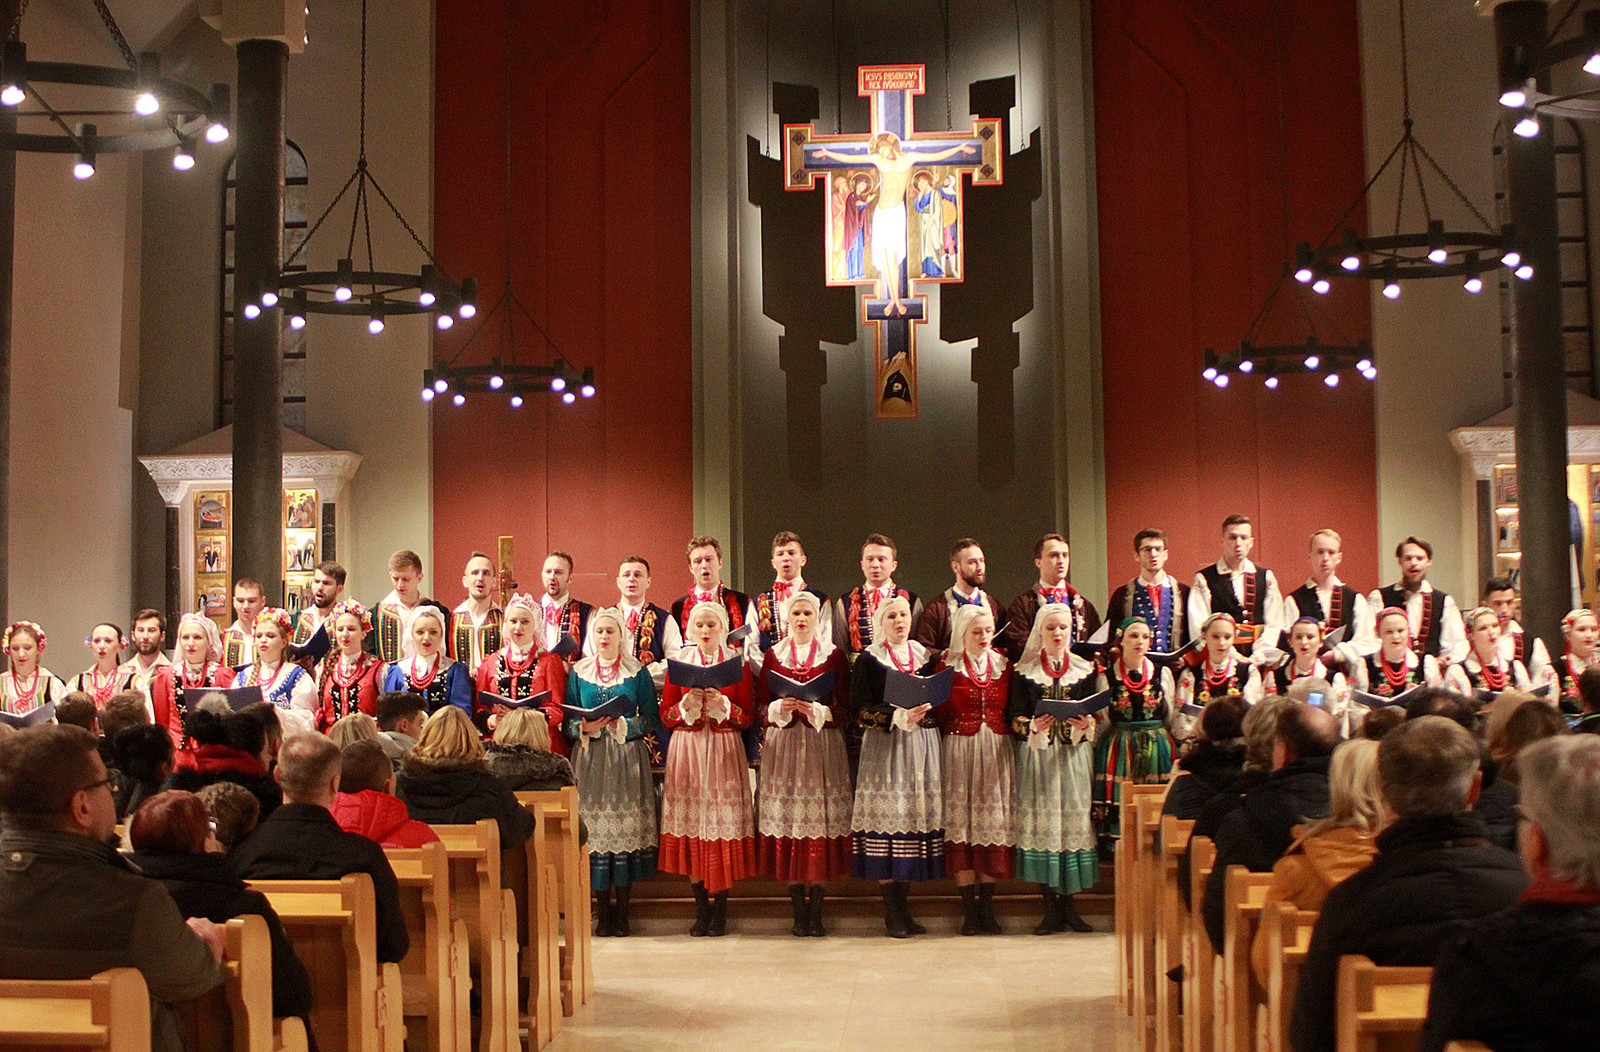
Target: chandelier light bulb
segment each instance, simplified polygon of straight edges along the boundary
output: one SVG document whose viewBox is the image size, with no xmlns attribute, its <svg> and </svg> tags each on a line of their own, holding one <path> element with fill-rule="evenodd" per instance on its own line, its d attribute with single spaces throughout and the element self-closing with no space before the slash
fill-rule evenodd
<svg viewBox="0 0 1600 1052">
<path fill-rule="evenodd" d="M 1305 368 L 1313 371 L 1319 368 L 1320 364 L 1320 358 L 1316 355 L 1308 355 L 1304 361 Z"/>
<path fill-rule="evenodd" d="M 458 309 L 457 313 L 462 320 L 468 320 L 476 316 L 476 309 L 475 305 L 469 302 L 463 302 Z"/>
<path fill-rule="evenodd" d="M 576 396 L 572 391 L 567 391 L 562 394 L 562 401 L 566 404 L 573 404 L 576 400 Z"/>
<path fill-rule="evenodd" d="M 1500 95 L 1499 100 L 1501 105 L 1511 109 L 1520 109 L 1527 104 L 1527 93 L 1519 87 L 1507 90 Z"/>
<path fill-rule="evenodd" d="M 1534 116 L 1528 115 L 1520 119 L 1513 127 L 1514 133 L 1523 138 L 1535 138 L 1539 133 L 1539 122 Z"/>
<path fill-rule="evenodd" d="M 524 399 L 522 395 L 518 394 L 514 394 L 510 399 L 510 405 L 514 408 L 521 408 L 524 403 Z"/>
<path fill-rule="evenodd" d="M 0 104 L 11 107 L 19 106 L 26 99 L 26 93 L 17 83 L 13 82 L 4 85 L 0 90 Z"/>
<path fill-rule="evenodd" d="M 1238 365 L 1238 371 L 1247 374 L 1252 373 L 1254 368 L 1254 362 L 1249 359 L 1242 359 Z"/>
<path fill-rule="evenodd" d="M 1219 389 L 1226 388 L 1230 382 L 1230 378 L 1226 373 L 1221 373 L 1212 381 Z"/>
<path fill-rule="evenodd" d="M 1312 290 L 1319 295 L 1325 295 L 1330 291 L 1331 285 L 1327 279 L 1318 279 L 1312 285 Z"/>
<path fill-rule="evenodd" d="M 353 292 L 351 288 L 345 285 L 341 285 L 335 288 L 334 297 L 337 302 L 348 302 L 353 297 Z"/>
<path fill-rule="evenodd" d="M 1264 386 L 1268 389 L 1276 389 L 1279 385 L 1279 380 L 1277 376 L 1267 376 L 1264 381 Z"/>
<path fill-rule="evenodd" d="M 175 151 L 172 161 L 172 165 L 175 170 L 182 172 L 192 170 L 195 165 L 195 159 L 192 151 L 180 144 Z"/>
<path fill-rule="evenodd" d="M 585 384 L 580 387 L 580 393 L 583 398 L 593 398 L 596 392 L 594 384 Z"/>
<path fill-rule="evenodd" d="M 137 96 L 134 103 L 134 112 L 140 116 L 151 116 L 158 112 L 160 105 L 159 100 L 154 93 L 145 90 Z"/>
<path fill-rule="evenodd" d="M 1360 258 L 1353 254 L 1345 257 L 1341 260 L 1341 267 L 1347 271 L 1353 272 L 1359 268 L 1361 264 Z"/>
<path fill-rule="evenodd" d="M 80 155 L 73 168 L 73 174 L 75 178 L 81 181 L 91 178 L 95 172 L 95 167 L 93 161 L 81 155 Z"/>
<path fill-rule="evenodd" d="M 437 298 L 434 292 L 428 289 L 423 289 L 419 295 L 418 302 L 421 306 L 430 307 L 434 305 Z"/>
<path fill-rule="evenodd" d="M 1531 280 L 1534 273 L 1533 267 L 1529 264 L 1524 264 L 1516 268 L 1515 272 L 1515 276 L 1520 279 L 1526 281 Z"/>
<path fill-rule="evenodd" d="M 1217 368 L 1209 366 L 1202 371 L 1202 377 L 1207 381 L 1214 381 L 1217 375 Z"/>
<path fill-rule="evenodd" d="M 497 374 L 491 376 L 488 381 L 488 386 L 494 390 L 500 390 L 504 385 L 504 378 Z"/>
<path fill-rule="evenodd" d="M 1482 279 L 1475 275 L 1466 279 L 1463 283 L 1463 287 L 1465 291 L 1471 294 L 1476 294 L 1481 292 L 1483 287 Z"/>
<path fill-rule="evenodd" d="M 1295 272 L 1294 276 L 1297 281 L 1304 284 L 1309 283 L 1313 280 L 1314 276 L 1313 272 L 1310 268 L 1302 267 Z"/>
<path fill-rule="evenodd" d="M 436 326 L 441 331 L 450 329 L 454 323 L 454 318 L 448 314 L 439 314 L 436 319 Z"/>
<path fill-rule="evenodd" d="M 376 336 L 382 333 L 385 329 L 385 322 L 381 315 L 375 314 L 370 319 L 367 326 L 369 334 Z"/>
<path fill-rule="evenodd" d="M 214 122 L 207 127 L 205 134 L 206 139 L 209 143 L 218 144 L 226 141 L 230 135 L 230 131 L 227 125 L 221 122 Z"/>
<path fill-rule="evenodd" d="M 1593 75 L 1600 76 L 1600 51 L 1589 57 L 1584 63 L 1582 69 L 1587 73 Z"/>
<path fill-rule="evenodd" d="M 289 324 L 292 330 L 298 331 L 304 329 L 307 320 L 301 315 L 295 314 L 289 316 Z"/>
<path fill-rule="evenodd" d="M 448 381 L 442 377 L 434 380 L 433 389 L 438 393 L 445 393 L 448 389 Z"/>
<path fill-rule="evenodd" d="M 1329 372 L 1324 379 L 1324 384 L 1330 388 L 1336 388 L 1340 382 L 1338 373 Z"/>
<path fill-rule="evenodd" d="M 1368 359 L 1361 359 L 1356 364 L 1357 371 L 1364 373 L 1372 368 L 1372 362 Z"/>
<path fill-rule="evenodd" d="M 268 308 L 275 307 L 279 301 L 279 296 L 277 292 L 272 290 L 266 290 L 261 297 L 261 303 L 263 307 Z"/>
<path fill-rule="evenodd" d="M 459 407 L 465 404 L 465 398 L 464 394 L 458 392 L 453 396 L 452 401 L 455 406 Z"/>
<path fill-rule="evenodd" d="M 1503 265 L 1510 268 L 1514 268 L 1520 265 L 1521 259 L 1520 253 L 1514 250 L 1508 250 L 1502 255 L 1501 260 Z"/>
<path fill-rule="evenodd" d="M 250 320 L 254 320 L 260 316 L 261 312 L 261 308 L 259 304 L 251 302 L 245 305 L 243 309 L 243 314 L 246 319 Z"/>
<path fill-rule="evenodd" d="M 1391 281 L 1383 285 L 1382 293 L 1385 297 L 1391 300 L 1398 299 L 1401 294 L 1401 287 L 1397 282 Z"/>
<path fill-rule="evenodd" d="M 1361 371 L 1362 376 L 1369 381 L 1372 381 L 1376 379 L 1377 373 L 1376 369 L 1370 367 Z"/>
<path fill-rule="evenodd" d="M 1447 262 L 1448 258 L 1448 254 L 1447 250 L 1441 247 L 1436 247 L 1428 252 L 1428 259 L 1435 264 L 1443 264 Z"/>
<path fill-rule="evenodd" d="M 549 383 L 549 390 L 556 392 L 562 392 L 566 390 L 567 384 L 565 377 L 557 376 L 551 379 Z"/>
<path fill-rule="evenodd" d="M 421 399 L 426 403 L 432 402 L 436 396 L 435 391 L 430 387 L 424 387 L 421 392 Z"/>
</svg>

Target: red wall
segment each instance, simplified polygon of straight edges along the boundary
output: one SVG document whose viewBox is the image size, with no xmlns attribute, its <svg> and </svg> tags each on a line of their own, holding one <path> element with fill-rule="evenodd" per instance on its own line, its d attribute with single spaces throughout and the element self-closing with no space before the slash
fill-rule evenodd
<svg viewBox="0 0 1600 1052">
<path fill-rule="evenodd" d="M 480 279 L 480 317 L 436 338 L 435 359 L 483 364 L 498 354 L 510 361 L 501 318 L 484 319 L 507 283 L 506 229 L 510 229 L 510 275 L 517 297 L 572 363 L 595 365 L 599 395 L 569 407 L 542 393 L 514 411 L 502 395 L 469 395 L 466 407 L 435 402 L 433 437 L 433 579 L 441 599 L 459 600 L 458 568 L 474 547 L 492 552 L 498 534 L 515 536 L 519 582 L 537 592 L 544 552 L 561 547 L 576 558 L 575 592 L 588 600 L 614 601 L 616 566 L 626 554 L 642 554 L 653 563 L 657 601 L 673 599 L 686 582 L 682 547 L 692 531 L 689 16 L 687 0 L 639 0 L 604 5 L 543 0 L 440 0 L 436 3 L 434 251 L 454 275 Z M 525 317 L 516 317 L 515 361 L 547 365 L 554 357 Z M 507 104 L 513 137 L 507 163 Z"/>
<path fill-rule="evenodd" d="M 1220 521 L 1230 512 L 1249 514 L 1256 523 L 1258 561 L 1276 569 L 1285 588 L 1295 588 L 1306 576 L 1306 540 L 1313 530 L 1330 525 L 1344 537 L 1343 578 L 1361 589 L 1377 584 L 1376 458 L 1371 384 L 1350 374 L 1336 391 L 1309 377 L 1285 379 L 1276 392 L 1240 376 L 1224 391 L 1202 380 L 1203 351 L 1234 349 L 1278 280 L 1293 241 L 1319 242 L 1363 187 L 1364 169 L 1357 6 L 1354 0 L 1207 0 L 1095 0 L 1092 11 L 1109 556 L 1114 584 L 1135 572 L 1130 538 L 1147 524 L 1167 529 L 1173 552 L 1169 568 L 1182 578 L 1218 556 Z M 1369 289 L 1352 281 L 1321 301 L 1350 339 L 1370 336 Z M 1298 342 L 1307 335 L 1286 285 L 1266 337 Z"/>
</svg>

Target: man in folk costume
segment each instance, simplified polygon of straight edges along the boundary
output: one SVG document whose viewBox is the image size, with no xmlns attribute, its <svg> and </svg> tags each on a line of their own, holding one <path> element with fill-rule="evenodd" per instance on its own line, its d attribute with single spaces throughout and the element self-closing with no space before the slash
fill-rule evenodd
<svg viewBox="0 0 1600 1052">
<path fill-rule="evenodd" d="M 1226 517 L 1222 527 L 1222 556 L 1217 563 L 1203 568 L 1194 577 L 1188 603 L 1188 614 L 1191 625 L 1198 625 L 1213 613 L 1227 613 L 1235 621 L 1236 629 L 1234 647 L 1240 654 L 1258 662 L 1272 663 L 1282 656 L 1277 646 L 1284 626 L 1282 594 L 1273 571 L 1255 565 L 1249 558 L 1254 542 L 1253 527 L 1249 517 L 1237 514 Z"/>
<path fill-rule="evenodd" d="M 986 606 L 993 616 L 995 625 L 1005 624 L 1005 614 L 998 601 L 983 591 L 986 575 L 985 556 L 980 544 L 972 538 L 963 538 L 953 543 L 951 551 L 951 569 L 957 579 L 952 586 L 929 601 L 918 621 L 914 639 L 931 650 L 948 650 L 951 643 L 951 624 L 955 612 L 962 606 Z"/>
<path fill-rule="evenodd" d="M 468 595 L 452 614 L 448 639 L 448 653 L 475 671 L 485 658 L 500 649 L 502 642 L 503 611 L 494 600 L 493 592 L 497 579 L 494 563 L 484 552 L 474 551 L 469 557 L 461 580 Z"/>
<path fill-rule="evenodd" d="M 1369 595 L 1369 601 L 1375 609 L 1397 607 L 1406 610 L 1410 622 L 1412 646 L 1420 654 L 1437 658 L 1443 666 L 1462 660 L 1468 652 L 1468 642 L 1460 610 L 1455 600 L 1446 593 L 1435 588 L 1425 577 L 1432 561 L 1432 547 L 1428 542 L 1412 536 L 1405 539 L 1395 548 L 1402 578 L 1396 584 L 1379 588 Z"/>
<path fill-rule="evenodd" d="M 683 638 L 677 622 L 667 611 L 649 601 L 648 596 L 651 580 L 649 563 L 642 556 L 632 555 L 623 560 L 619 568 L 617 582 L 619 597 L 617 608 L 624 621 L 623 651 L 638 660 L 650 673 L 659 695 L 665 684 L 667 659 L 683 648 Z"/>
<path fill-rule="evenodd" d="M 775 573 L 774 583 L 768 588 L 752 595 L 745 619 L 756 626 L 756 630 L 746 644 L 746 655 L 754 673 L 760 673 L 765 652 L 787 634 L 783 611 L 789 598 L 801 591 L 806 591 L 816 597 L 819 610 L 825 610 L 828 600 L 825 594 L 805 582 L 802 575 L 807 560 L 800 537 L 791 531 L 781 531 L 773 538 L 771 563 Z M 824 647 L 831 642 L 831 620 L 822 616 L 817 623 L 816 636 Z"/>
<path fill-rule="evenodd" d="M 1508 664 L 1512 659 L 1523 662 L 1535 689 L 1553 680 L 1552 665 L 1545 643 L 1537 637 L 1529 638 L 1514 616 L 1518 603 L 1517 590 L 1508 577 L 1493 577 L 1485 581 L 1482 590 L 1482 605 L 1493 611 L 1500 620 L 1501 628 L 1500 647 L 1502 656 Z"/>
<path fill-rule="evenodd" d="M 1067 579 L 1070 568 L 1070 545 L 1060 533 L 1049 533 L 1040 539 L 1034 547 L 1034 561 L 1039 573 L 1039 580 L 1034 586 L 1014 599 L 1007 609 L 1007 621 L 1003 634 L 1003 648 L 1013 662 L 1019 660 L 1040 608 L 1050 603 L 1066 604 L 1071 610 L 1073 619 L 1070 643 L 1083 642 L 1099 628 L 1100 620 L 1097 610 Z"/>
<path fill-rule="evenodd" d="M 1152 632 L 1151 651 L 1168 654 L 1189 643 L 1193 630 L 1187 615 L 1190 588 L 1167 573 L 1164 568 L 1170 553 L 1166 534 L 1161 529 L 1145 528 L 1136 533 L 1133 541 L 1140 573 L 1131 581 L 1118 587 L 1112 594 L 1101 631 L 1095 633 L 1095 642 L 1104 642 L 1111 628 L 1130 618 L 1143 618 Z"/>
<path fill-rule="evenodd" d="M 1366 657 L 1378 652 L 1379 645 L 1371 603 L 1338 577 L 1336 572 L 1342 561 L 1342 539 L 1336 531 L 1324 528 L 1312 534 L 1309 541 L 1310 578 L 1284 598 L 1283 611 L 1285 634 L 1278 647 L 1287 651 L 1287 631 L 1301 618 L 1309 617 L 1321 623 L 1324 637 L 1342 628 L 1346 630 L 1344 639 L 1323 651 L 1321 662 L 1329 668 L 1341 665 L 1351 672 Z"/>
<path fill-rule="evenodd" d="M 544 650 L 554 653 L 563 635 L 571 635 L 580 648 L 565 656 L 570 664 L 580 657 L 593 607 L 570 596 L 570 584 L 574 565 L 571 555 L 556 549 L 547 556 L 542 569 L 542 582 L 545 590 L 539 599 L 544 620 L 542 640 Z"/>
<path fill-rule="evenodd" d="M 873 533 L 868 536 L 861 549 L 861 566 L 864 577 L 864 583 L 828 603 L 828 620 L 831 625 L 831 638 L 839 644 L 851 663 L 868 647 L 874 644 L 873 627 L 876 612 L 883 601 L 897 596 L 906 600 L 911 609 L 913 627 L 922 614 L 922 603 L 914 593 L 896 584 L 892 577 L 897 568 L 897 550 L 893 540 L 883 534 Z"/>
<path fill-rule="evenodd" d="M 387 566 L 393 588 L 389 594 L 372 608 L 374 629 L 367 637 L 367 645 L 384 661 L 394 663 L 414 656 L 416 652 L 412 632 L 412 625 L 418 613 L 425 607 L 436 609 L 447 625 L 450 617 L 448 608 L 438 601 L 423 597 L 421 589 L 424 573 L 421 557 L 412 550 L 400 550 L 391 555 Z"/>
<path fill-rule="evenodd" d="M 137 689 L 145 696 L 147 708 L 151 706 L 151 686 L 159 671 L 170 663 L 161 650 L 165 635 L 165 617 L 158 610 L 146 608 L 135 614 L 132 630 L 134 655 L 120 667 L 118 678 L 123 683 L 122 690 Z"/>
<path fill-rule="evenodd" d="M 736 630 L 746 623 L 750 602 L 749 596 L 724 586 L 721 576 L 723 562 L 721 545 L 715 537 L 697 536 L 690 540 L 687 547 L 687 557 L 693 581 L 690 592 L 673 603 L 670 611 L 683 637 L 688 638 L 686 619 L 697 602 L 715 602 L 728 611 L 729 631 Z"/>
<path fill-rule="evenodd" d="M 296 647 L 305 645 L 328 618 L 329 613 L 340 600 L 347 578 L 347 571 L 337 563 L 330 560 L 319 563 L 314 570 L 311 583 L 311 604 L 302 608 L 297 617 L 291 642 Z"/>
<path fill-rule="evenodd" d="M 223 632 L 224 646 L 223 663 L 236 669 L 254 662 L 254 628 L 256 617 L 266 605 L 263 585 L 252 577 L 241 577 L 235 581 L 233 589 L 233 605 L 237 620 Z"/>
</svg>

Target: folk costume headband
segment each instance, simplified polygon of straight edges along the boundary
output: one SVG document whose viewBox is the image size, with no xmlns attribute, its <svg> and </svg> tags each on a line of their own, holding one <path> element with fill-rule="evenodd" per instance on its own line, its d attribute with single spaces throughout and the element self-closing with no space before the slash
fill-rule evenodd
<svg viewBox="0 0 1600 1052">
<path fill-rule="evenodd" d="M 257 615 L 256 619 L 257 623 L 264 620 L 277 624 L 284 635 L 286 639 L 292 631 L 293 620 L 285 609 L 268 606 L 262 609 Z"/>
<path fill-rule="evenodd" d="M 344 600 L 334 605 L 330 611 L 326 621 L 331 624 L 336 624 L 339 617 L 348 614 L 356 617 L 362 628 L 363 632 L 370 632 L 373 627 L 370 617 L 370 612 L 359 602 L 352 600 Z"/>
<path fill-rule="evenodd" d="M 91 631 L 90 636 L 86 637 L 84 641 L 86 647 L 92 647 L 93 639 L 93 630 L 102 627 L 107 627 L 112 629 L 116 633 L 119 650 L 126 648 L 131 644 L 127 637 L 118 626 L 107 622 L 103 622 L 95 625 Z"/>
<path fill-rule="evenodd" d="M 42 653 L 46 647 L 46 640 L 44 631 L 37 623 L 25 620 L 20 620 L 10 625 L 5 631 L 3 640 L 0 640 L 0 649 L 9 650 L 14 633 L 23 629 L 33 636 L 36 641 L 38 651 Z"/>
<path fill-rule="evenodd" d="M 220 631 L 215 621 L 211 618 L 197 612 L 186 612 L 180 619 L 177 630 L 180 635 L 185 626 L 191 624 L 197 625 L 207 640 L 207 648 L 204 660 L 208 662 L 221 660 L 223 652 L 223 645 Z"/>
</svg>

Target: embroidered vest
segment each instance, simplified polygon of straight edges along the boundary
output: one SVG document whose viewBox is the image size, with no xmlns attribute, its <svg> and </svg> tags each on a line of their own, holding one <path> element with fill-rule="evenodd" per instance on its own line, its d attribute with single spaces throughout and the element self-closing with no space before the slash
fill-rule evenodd
<svg viewBox="0 0 1600 1052">
<path fill-rule="evenodd" d="M 1321 606 L 1318 590 L 1308 583 L 1292 592 L 1289 597 L 1295 600 L 1297 610 L 1302 617 L 1313 617 L 1322 623 L 1325 632 L 1332 632 L 1350 623 L 1352 618 L 1357 594 L 1354 589 L 1343 584 L 1331 592 L 1332 611 L 1324 611 Z"/>
<path fill-rule="evenodd" d="M 1392 697 L 1426 681 L 1424 663 L 1419 659 L 1415 667 L 1408 670 L 1406 677 L 1398 687 L 1391 687 L 1388 682 L 1381 653 L 1365 656 L 1366 678 L 1369 688 L 1366 692 L 1385 697 Z"/>
<path fill-rule="evenodd" d="M 452 613 L 448 651 L 449 655 L 463 662 L 470 668 L 476 668 L 485 657 L 501 649 L 504 614 L 500 609 L 491 609 L 481 625 L 473 625 L 466 615 Z"/>
<path fill-rule="evenodd" d="M 1438 657 L 1442 649 L 1442 615 L 1447 594 L 1435 588 L 1432 592 L 1422 593 L 1422 619 L 1420 628 L 1413 640 L 1413 649 L 1417 649 L 1420 642 L 1419 654 Z M 1396 607 L 1408 610 L 1407 595 L 1399 585 L 1380 587 L 1379 592 L 1384 607 Z"/>
<path fill-rule="evenodd" d="M 846 622 L 848 627 L 848 653 L 853 656 L 859 654 L 874 642 L 872 635 L 872 622 L 881 599 L 869 599 L 867 595 L 877 596 L 876 589 L 868 590 L 864 585 L 857 587 L 847 594 L 844 605 Z M 892 590 L 891 596 L 905 599 L 915 609 L 916 596 L 905 588 L 897 587 Z"/>
</svg>

